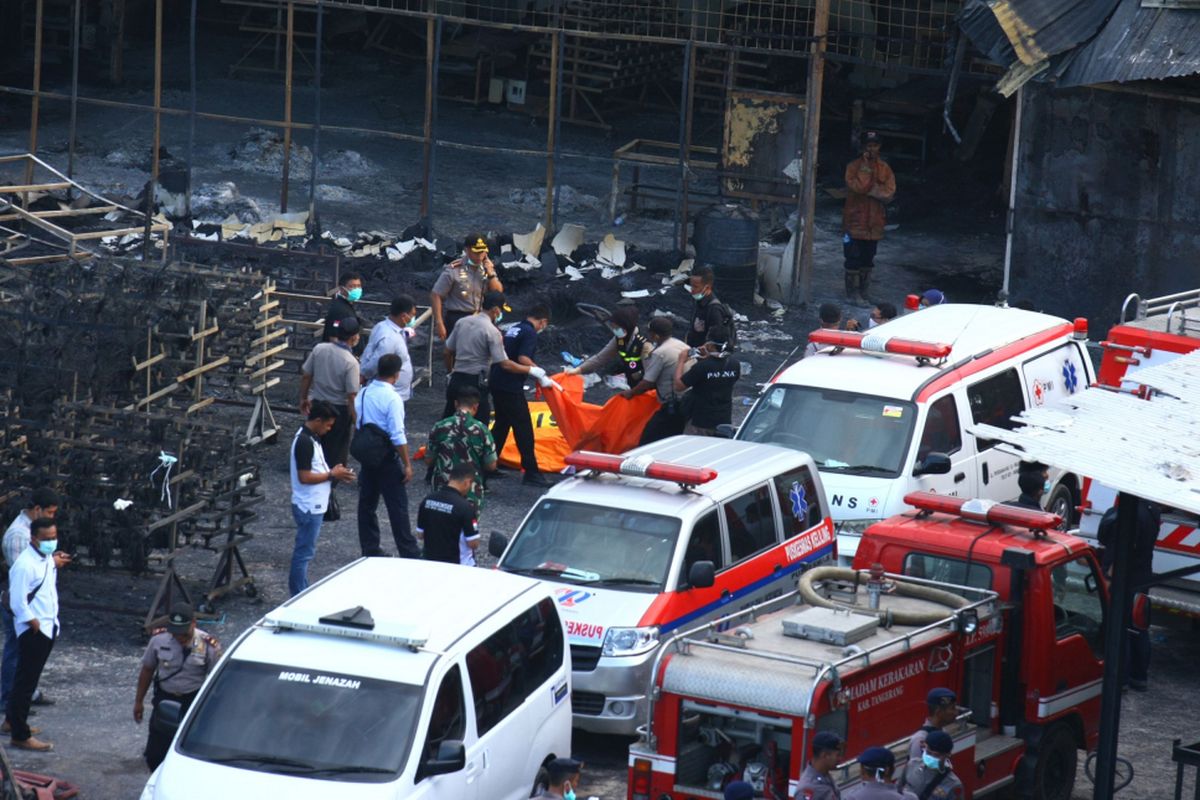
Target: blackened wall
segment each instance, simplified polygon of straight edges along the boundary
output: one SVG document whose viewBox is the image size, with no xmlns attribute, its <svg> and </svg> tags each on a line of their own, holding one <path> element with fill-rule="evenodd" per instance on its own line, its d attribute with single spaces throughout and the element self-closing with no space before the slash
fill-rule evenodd
<svg viewBox="0 0 1200 800">
<path fill-rule="evenodd" d="M 1069 317 L 1089 316 L 1094 337 L 1103 336 L 1119 313 L 1122 300 L 1133 291 L 1147 297 L 1200 287 L 1200 105 L 1097 89 L 1057 89 L 1028 84 L 1023 90 L 1021 145 L 1015 203 L 1011 288 L 1013 299 L 1031 299 L 1039 309 Z M 1154 84 L 1160 91 L 1169 85 Z"/>
</svg>

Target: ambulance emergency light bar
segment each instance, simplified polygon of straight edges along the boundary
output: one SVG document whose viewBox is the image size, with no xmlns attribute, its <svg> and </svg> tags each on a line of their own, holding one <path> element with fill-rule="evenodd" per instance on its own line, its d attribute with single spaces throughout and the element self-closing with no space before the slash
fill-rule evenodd
<svg viewBox="0 0 1200 800">
<path fill-rule="evenodd" d="M 943 359 L 949 356 L 952 348 L 948 344 L 887 337 L 875 334 L 819 329 L 809 333 L 809 341 L 816 344 L 828 345 L 840 348 L 852 348 L 867 352 L 913 356 L 922 359 Z"/>
<path fill-rule="evenodd" d="M 654 460 L 648 456 L 632 456 L 614 455 L 588 451 L 575 451 L 564 458 L 564 464 L 578 468 L 637 477 L 643 477 L 673 482 L 688 486 L 703 484 L 714 480 L 718 475 L 717 471 L 711 468 L 686 465 Z"/>
<path fill-rule="evenodd" d="M 970 520 L 996 525 L 1011 525 L 1041 531 L 1057 528 L 1063 521 L 1061 516 L 1050 512 L 1023 508 L 983 499 L 966 499 L 929 492 L 913 492 L 904 496 L 904 502 L 923 511 L 951 514 Z"/>
</svg>

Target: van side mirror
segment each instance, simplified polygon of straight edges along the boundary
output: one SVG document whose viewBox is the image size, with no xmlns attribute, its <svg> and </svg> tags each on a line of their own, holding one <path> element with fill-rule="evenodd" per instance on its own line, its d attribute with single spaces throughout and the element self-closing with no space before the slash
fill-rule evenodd
<svg viewBox="0 0 1200 800">
<path fill-rule="evenodd" d="M 422 776 L 431 776 L 456 772 L 462 770 L 465 766 L 466 760 L 464 743 L 459 740 L 445 740 L 439 743 L 436 755 L 425 762 L 421 771 Z"/>
<path fill-rule="evenodd" d="M 488 551 L 493 557 L 500 558 L 506 549 L 509 543 L 507 537 L 502 533 L 493 531 L 489 536 L 488 547 Z"/>
<path fill-rule="evenodd" d="M 689 569 L 688 576 L 688 582 L 689 588 L 708 588 L 713 586 L 715 582 L 715 568 L 712 561 L 702 560 L 693 563 Z"/>
<path fill-rule="evenodd" d="M 731 424 L 724 423 L 726 424 L 719 424 L 715 429 L 718 435 L 721 437 L 729 439 L 733 439 L 736 433 L 736 427 Z"/>
<path fill-rule="evenodd" d="M 921 461 L 914 467 L 913 476 L 928 475 L 937 475 L 946 474 L 951 471 L 952 465 L 947 454 L 939 452 L 931 452 Z"/>
<path fill-rule="evenodd" d="M 157 705 L 151 715 L 150 726 L 159 735 L 168 738 L 173 738 L 179 727 L 183 714 L 180 702 L 173 700 L 162 700 Z"/>
</svg>

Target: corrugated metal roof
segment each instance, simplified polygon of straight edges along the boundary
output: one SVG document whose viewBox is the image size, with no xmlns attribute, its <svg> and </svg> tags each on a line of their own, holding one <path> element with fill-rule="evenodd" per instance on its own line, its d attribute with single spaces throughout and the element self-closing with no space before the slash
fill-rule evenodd
<svg viewBox="0 0 1200 800">
<path fill-rule="evenodd" d="M 1027 65 L 1032 65 L 1074 48 L 1087 41 L 1099 31 L 1120 0 L 968 0 L 959 18 L 960 27 L 977 47 L 998 64 L 1010 68 L 1017 60 Z"/>
<path fill-rule="evenodd" d="M 1144 8 L 1138 0 L 1122 0 L 1107 24 L 1096 38 L 1070 55 L 1060 69 L 1059 86 L 1081 86 L 1101 83 L 1182 77 L 1200 73 L 1200 9 L 1186 9 Z"/>
<path fill-rule="evenodd" d="M 979 424 L 968 429 L 978 437 L 1003 441 L 1003 449 L 1094 479 L 1118 490 L 1193 514 L 1200 514 L 1200 350 L 1158 366 L 1138 371 L 1129 380 L 1161 391 L 1147 401 L 1128 394 L 1095 389 L 1084 391 L 1055 406 L 1028 410 L 1016 418 L 1026 425 L 1012 431 Z"/>
</svg>

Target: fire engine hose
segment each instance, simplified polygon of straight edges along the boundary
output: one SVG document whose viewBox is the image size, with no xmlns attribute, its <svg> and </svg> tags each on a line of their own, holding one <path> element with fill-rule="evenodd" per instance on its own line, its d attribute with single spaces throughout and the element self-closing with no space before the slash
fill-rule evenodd
<svg viewBox="0 0 1200 800">
<path fill-rule="evenodd" d="M 847 608 L 846 604 L 827 599 L 814 588 L 816 581 L 835 580 L 851 582 L 857 585 L 864 585 L 870 578 L 870 571 L 839 567 L 825 566 L 806 570 L 798 581 L 797 589 L 805 601 L 811 605 L 829 608 Z M 966 599 L 954 593 L 922 585 L 893 580 L 891 593 L 926 600 L 954 609 L 968 605 Z M 856 611 L 878 614 L 882 623 L 922 626 L 937 623 L 946 617 L 945 612 L 933 611 L 918 612 L 895 609 L 881 609 L 877 610 L 855 607 Z"/>
</svg>

